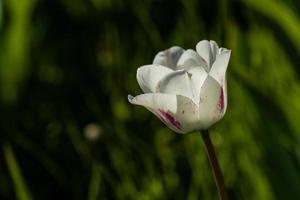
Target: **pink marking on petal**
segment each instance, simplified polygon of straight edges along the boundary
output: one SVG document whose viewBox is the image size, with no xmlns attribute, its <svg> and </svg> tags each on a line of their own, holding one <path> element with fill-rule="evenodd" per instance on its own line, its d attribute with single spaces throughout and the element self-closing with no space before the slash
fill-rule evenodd
<svg viewBox="0 0 300 200">
<path fill-rule="evenodd" d="M 168 124 L 170 124 L 177 128 L 177 129 L 181 130 L 181 126 L 180 122 L 175 119 L 176 118 L 171 115 L 171 114 L 160 109 L 158 110 L 159 112 L 159 114 L 162 121 Z"/>
<path fill-rule="evenodd" d="M 218 109 L 221 114 L 224 110 L 224 94 L 222 86 L 221 88 L 218 104 Z"/>
</svg>

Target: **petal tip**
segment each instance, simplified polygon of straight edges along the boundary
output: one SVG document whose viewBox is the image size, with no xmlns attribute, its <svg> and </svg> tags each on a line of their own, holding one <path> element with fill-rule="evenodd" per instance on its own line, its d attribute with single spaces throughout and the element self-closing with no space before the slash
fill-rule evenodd
<svg viewBox="0 0 300 200">
<path fill-rule="evenodd" d="M 231 54 L 232 49 L 231 51 L 231 49 L 223 48 L 223 47 L 219 49 L 220 54 Z"/>
<path fill-rule="evenodd" d="M 128 97 L 127 97 L 129 102 L 132 103 L 134 98 L 132 95 L 128 95 Z"/>
<path fill-rule="evenodd" d="M 202 42 L 210 42 L 206 39 L 202 40 L 201 39 L 198 43 L 198 44 Z"/>
</svg>

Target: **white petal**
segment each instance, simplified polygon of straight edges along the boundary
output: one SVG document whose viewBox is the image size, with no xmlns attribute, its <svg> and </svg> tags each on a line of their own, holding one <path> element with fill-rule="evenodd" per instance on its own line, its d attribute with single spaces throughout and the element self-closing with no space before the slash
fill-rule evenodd
<svg viewBox="0 0 300 200">
<path fill-rule="evenodd" d="M 139 68 L 138 67 L 137 74 L 137 80 L 143 92 L 148 93 L 155 92 L 158 82 L 164 77 L 168 74 L 174 72 L 171 69 L 163 66 L 155 65 L 146 65 Z"/>
<path fill-rule="evenodd" d="M 184 69 L 191 66 L 198 66 L 202 67 L 207 71 L 209 70 L 208 66 L 205 60 L 198 54 L 193 50 L 189 49 L 182 54 L 178 61 L 177 65 L 177 69 Z"/>
<path fill-rule="evenodd" d="M 212 55 L 210 42 L 206 40 L 203 40 L 199 42 L 196 46 L 196 50 L 199 55 L 206 61 L 208 66 L 210 67 L 212 63 Z"/>
<path fill-rule="evenodd" d="M 160 93 L 173 94 L 178 95 L 182 95 L 188 97 L 192 99 L 195 99 L 195 97 L 191 88 L 191 81 L 190 76 L 192 76 L 193 75 L 184 70 L 179 70 L 169 74 L 162 79 L 158 84 L 157 90 L 156 92 Z"/>
<path fill-rule="evenodd" d="M 193 99 L 196 104 L 199 104 L 200 98 L 200 96 L 201 88 L 208 75 L 204 68 L 196 66 L 192 66 L 194 67 L 190 67 L 187 71 L 187 72 L 192 75 L 189 76 L 190 80 L 190 84 L 189 82 L 190 88 L 191 90 L 193 95 Z"/>
<path fill-rule="evenodd" d="M 215 41 L 211 40 L 210 41 L 211 50 L 212 56 L 212 62 L 214 62 L 218 53 L 219 49 L 219 47 L 217 43 Z"/>
<path fill-rule="evenodd" d="M 199 129 L 199 112 L 198 107 L 193 101 L 186 97 L 179 95 L 168 94 L 152 93 L 147 94 L 143 94 L 133 97 L 129 95 L 128 98 L 130 103 L 143 106 L 145 107 L 161 119 L 161 121 L 165 123 L 169 128 L 178 133 L 187 133 Z"/>
<path fill-rule="evenodd" d="M 200 96 L 201 100 L 200 99 L 199 110 L 199 117 L 201 121 L 203 130 L 204 129 L 206 129 L 219 120 L 224 116 L 226 107 L 225 103 L 226 103 L 224 94 L 224 90 L 220 85 L 213 77 L 209 76 L 208 76 L 203 85 Z"/>
<path fill-rule="evenodd" d="M 162 65 L 168 67 L 175 70 L 177 62 L 180 57 L 184 51 L 185 50 L 180 47 L 176 46 L 170 48 L 163 51 L 159 52 L 155 57 L 153 61 L 153 64 Z"/>
<path fill-rule="evenodd" d="M 206 71 L 201 67 L 197 66 L 192 66 L 186 70 L 179 70 L 169 74 L 163 78 L 161 80 L 158 84 L 156 92 L 161 93 L 182 95 L 190 98 L 197 104 L 199 104 L 201 87 L 203 84 L 205 80 L 208 75 Z"/>
<path fill-rule="evenodd" d="M 223 49 L 225 48 L 220 48 L 220 53 L 221 54 L 217 55 L 215 62 L 213 64 L 209 73 L 212 77 L 216 79 L 218 83 L 222 86 L 224 86 L 225 80 L 225 76 L 231 53 L 231 50 Z"/>
</svg>

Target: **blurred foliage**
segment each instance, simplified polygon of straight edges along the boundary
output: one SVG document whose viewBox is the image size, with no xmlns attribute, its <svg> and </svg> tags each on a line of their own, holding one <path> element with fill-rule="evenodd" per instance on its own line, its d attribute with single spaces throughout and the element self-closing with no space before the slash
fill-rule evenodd
<svg viewBox="0 0 300 200">
<path fill-rule="evenodd" d="M 174 45 L 191 48 L 201 39 L 213 39 L 223 46 L 232 49 L 232 57 L 228 70 L 229 105 L 225 118 L 211 129 L 213 140 L 231 199 L 300 199 L 300 76 L 300 1 L 296 0 L 202 0 L 147 0 L 143 1 L 121 0 L 0 0 L 0 110 L 1 116 L 0 199 L 139 199 L 217 199 L 216 190 L 201 138 L 198 133 L 183 135 L 174 134 L 146 109 L 129 105 L 126 94 L 141 94 L 135 76 L 137 67 L 151 62 L 156 52 Z"/>
</svg>

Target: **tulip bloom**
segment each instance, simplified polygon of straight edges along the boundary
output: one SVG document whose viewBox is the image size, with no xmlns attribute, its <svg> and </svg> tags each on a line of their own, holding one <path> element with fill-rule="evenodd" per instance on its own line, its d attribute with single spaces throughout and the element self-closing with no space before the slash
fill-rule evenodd
<svg viewBox="0 0 300 200">
<path fill-rule="evenodd" d="M 180 47 L 175 46 L 160 52 L 154 58 L 153 64 L 141 66 L 137 71 L 137 80 L 144 93 L 134 97 L 130 95 L 128 97 L 129 102 L 133 104 L 143 106 L 160 118 L 162 122 L 166 124 L 169 128 L 178 133 L 186 133 L 198 130 L 204 130 L 211 126 L 222 118 L 226 112 L 227 102 L 226 71 L 230 57 L 231 51 L 225 48 L 219 48 L 215 41 L 202 40 L 196 46 L 196 51 L 191 49 L 185 50 Z"/>
</svg>

